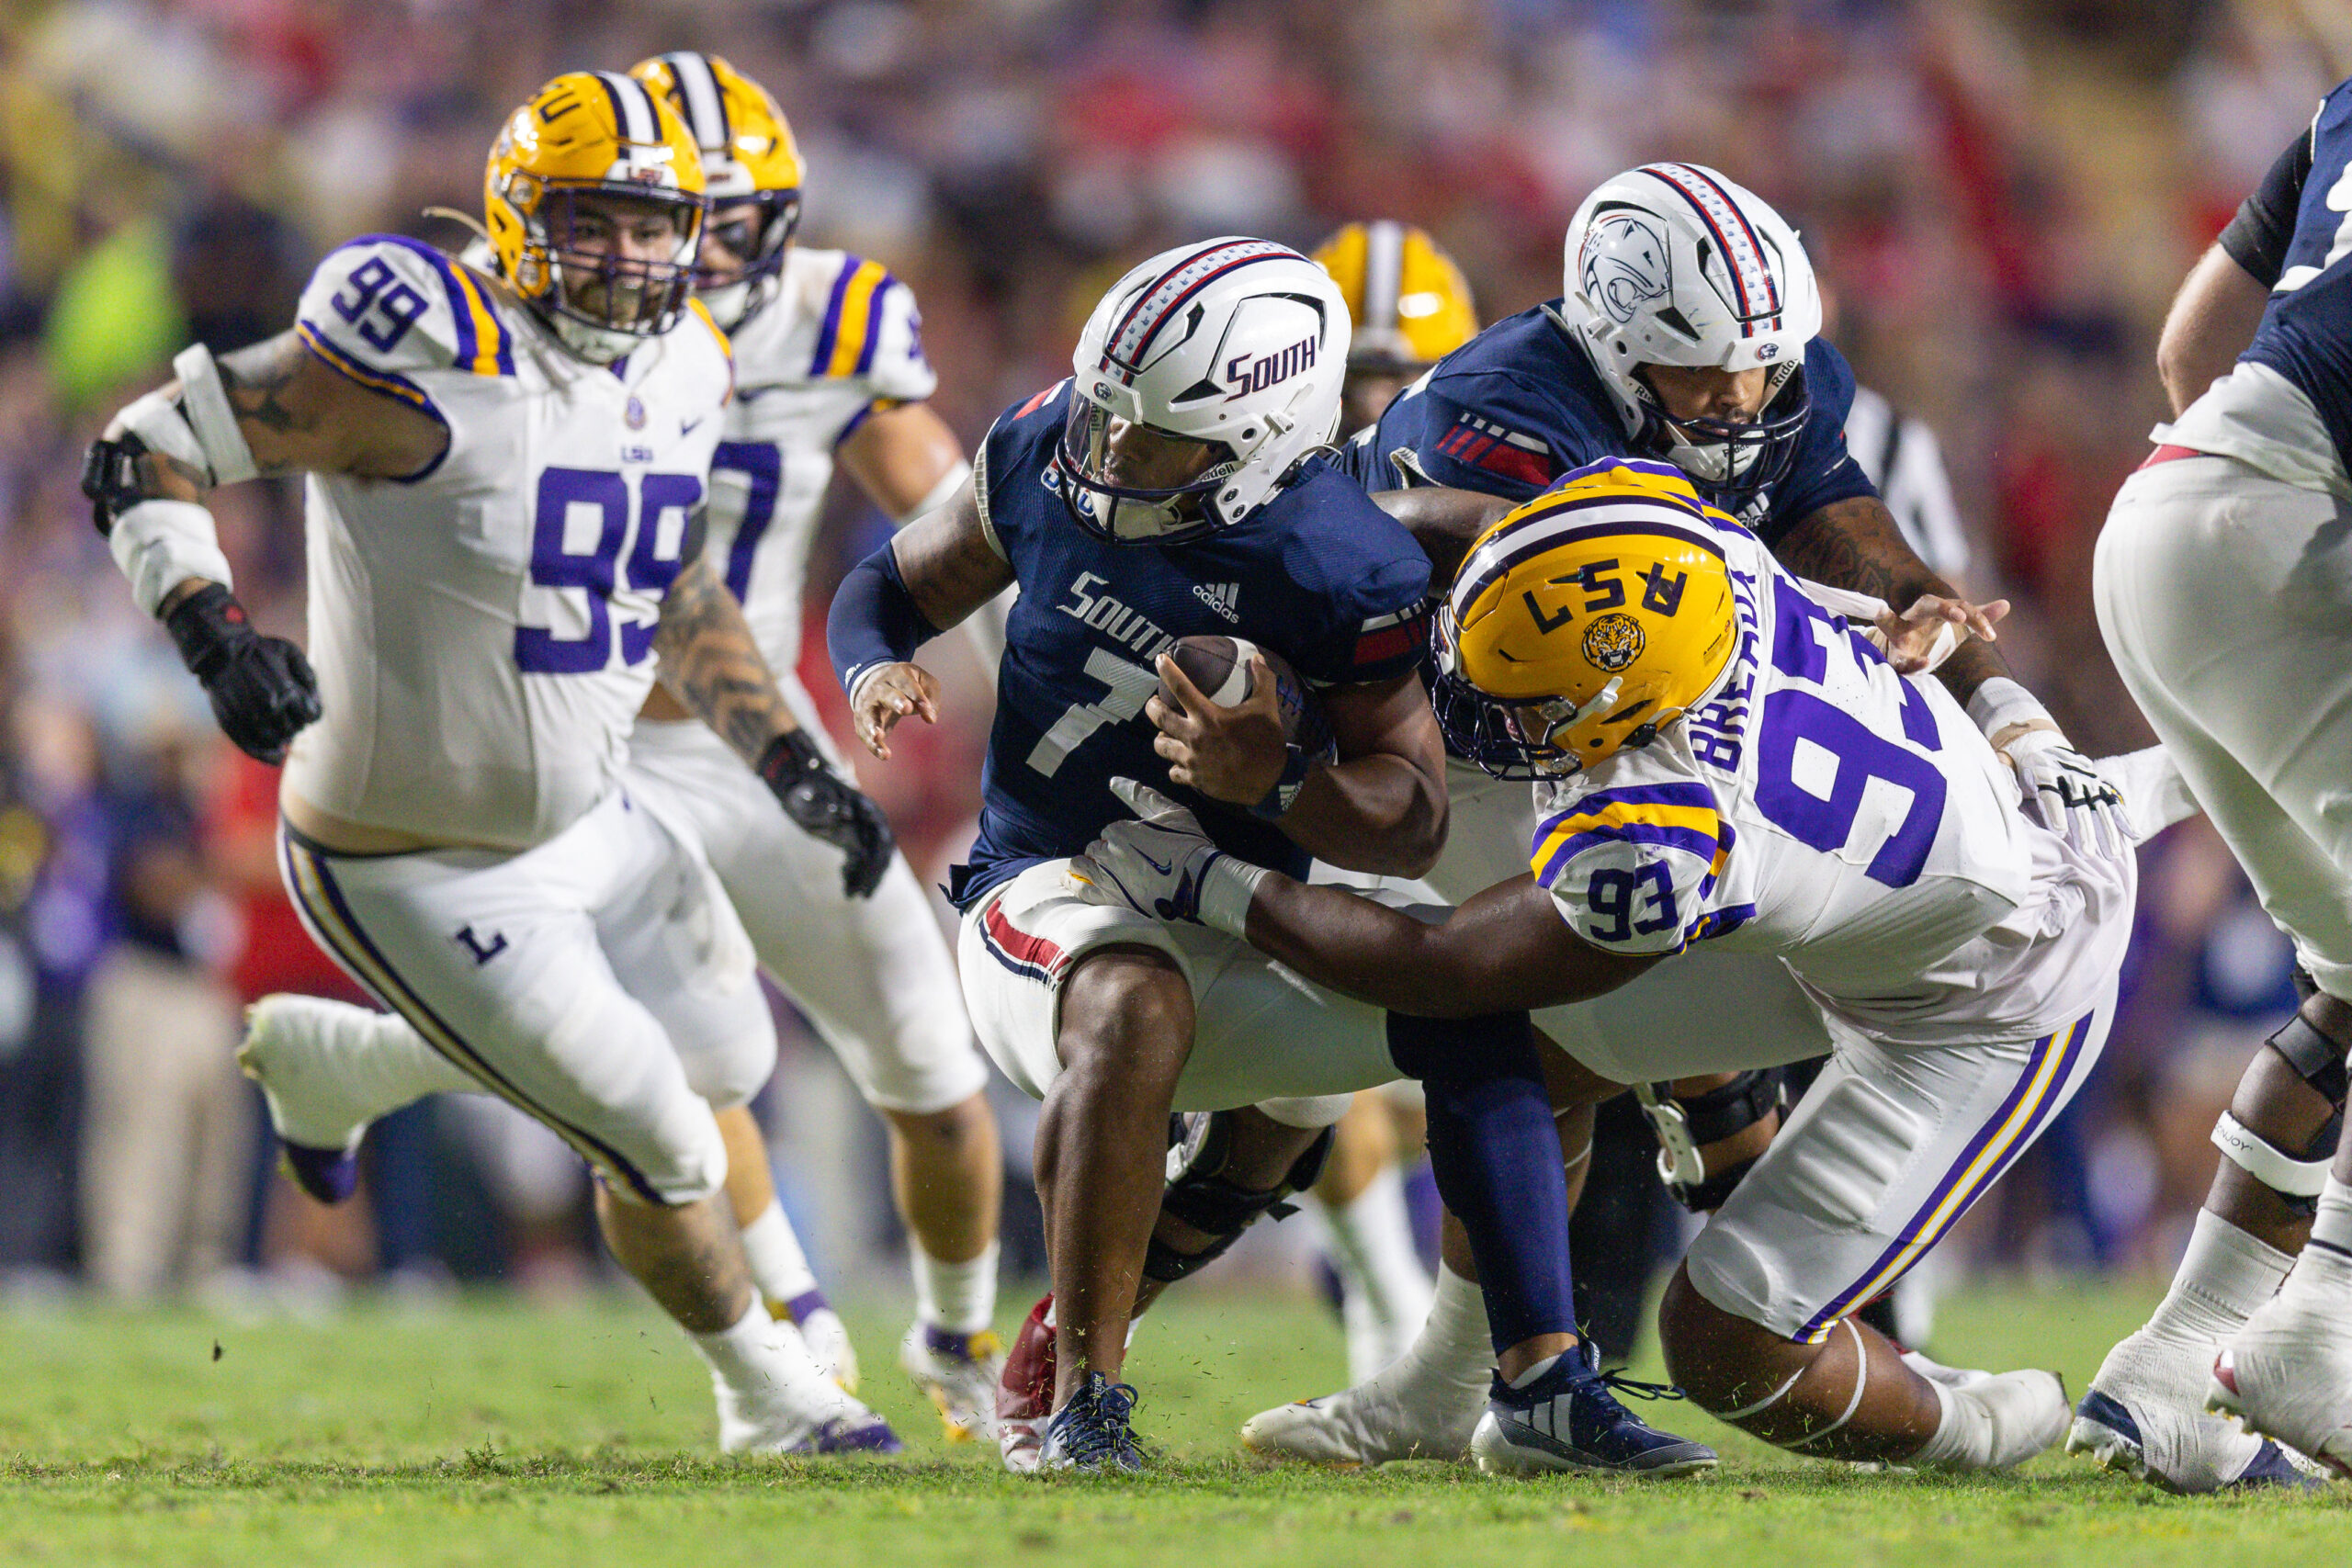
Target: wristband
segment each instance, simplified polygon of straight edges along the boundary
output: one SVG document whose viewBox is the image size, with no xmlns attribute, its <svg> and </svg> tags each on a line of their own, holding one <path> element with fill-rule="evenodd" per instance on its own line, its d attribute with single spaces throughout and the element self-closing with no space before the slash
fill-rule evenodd
<svg viewBox="0 0 2352 1568">
<path fill-rule="evenodd" d="M 1269 874 L 1268 869 L 1239 860 L 1228 853 L 1219 852 L 1213 855 L 1203 870 L 1196 908 L 1200 923 L 1245 942 L 1248 915 L 1259 885 Z"/>
<path fill-rule="evenodd" d="M 229 586 L 232 581 L 229 562 L 220 547 L 212 516 L 203 505 L 190 502 L 150 498 L 117 514 L 107 538 L 110 552 L 132 587 L 135 599 L 146 613 L 156 615 L 171 592 L 191 578 Z"/>
<path fill-rule="evenodd" d="M 2012 678 L 1995 676 L 1984 681 L 1968 699 L 1967 713 L 1987 738 L 2005 737 L 2005 732 L 2037 728 L 2058 728 L 2042 704 Z"/>
<path fill-rule="evenodd" d="M 1253 815 L 1271 820 L 1278 819 L 1288 812 L 1304 784 L 1317 767 L 1329 760 L 1334 749 L 1329 746 L 1311 753 L 1295 741 L 1286 746 L 1287 754 L 1284 768 L 1275 784 L 1263 797 L 1250 808 Z"/>
</svg>

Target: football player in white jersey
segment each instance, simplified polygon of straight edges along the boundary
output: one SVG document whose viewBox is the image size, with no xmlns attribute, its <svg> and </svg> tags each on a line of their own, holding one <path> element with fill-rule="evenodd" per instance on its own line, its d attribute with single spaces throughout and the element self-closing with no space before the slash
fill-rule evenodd
<svg viewBox="0 0 2352 1568">
<path fill-rule="evenodd" d="M 670 102 L 701 148 L 710 205 L 699 265 L 697 292 L 734 344 L 737 390 L 713 464 L 708 541 L 796 716 L 845 774 L 797 674 L 807 563 L 835 460 L 895 523 L 906 524 L 944 503 L 969 474 L 958 438 L 924 402 L 935 388 L 911 291 L 875 260 L 794 244 L 804 167 L 787 123 L 772 96 L 721 59 L 686 51 L 641 62 L 631 73 Z M 900 1345 L 899 1362 L 936 1403 L 951 1441 L 988 1436 L 1000 1346 L 992 1330 L 1001 1172 L 997 1130 L 953 963 L 926 897 L 903 856 L 894 856 L 868 896 L 843 893 L 833 851 L 781 818 L 723 743 L 662 688 L 656 688 L 631 738 L 630 787 L 665 795 L 695 827 L 764 966 L 811 1021 L 889 1129 L 895 1198 L 910 1236 L 918 1314 Z M 839 1371 L 855 1365 L 834 1315 L 820 1333 L 808 1318 L 823 1303 L 779 1205 L 745 1227 L 746 1247 L 775 1305 L 786 1308 Z"/>
<path fill-rule="evenodd" d="M 2344 1475 L 2352 1473 L 2352 1149 L 2341 1137 L 2352 1035 L 2352 850 L 2344 838 L 2344 784 L 2352 750 L 2342 693 L 2352 596 L 2344 563 L 2345 507 L 2352 499 L 2352 241 L 2341 197 L 2352 162 L 2352 83 L 2334 89 L 2181 287 L 2164 328 L 2157 366 L 2177 418 L 2154 432 L 2155 450 L 2120 489 L 2098 546 L 2093 585 L 2101 630 L 2120 674 L 2297 953 L 2300 1009 L 2256 1052 L 2211 1135 L 2222 1157 L 2170 1289 L 2144 1325 L 2111 1349 L 2083 1398 L 2068 1445 L 2177 1492 L 2298 1479 L 2280 1442 Z M 2205 1413 L 2208 1407 L 2242 1416 L 2244 1429 Z"/>
<path fill-rule="evenodd" d="M 266 1008 L 241 1055 L 262 1083 L 292 1170 L 318 1196 L 348 1194 L 358 1134 L 373 1113 L 431 1091 L 488 1090 L 562 1134 L 599 1173 L 598 1213 L 613 1253 L 681 1325 L 712 1370 L 726 1450 L 895 1449 L 889 1428 L 826 1378 L 796 1332 L 770 1318 L 752 1283 L 729 1195 L 730 1151 L 713 1110 L 741 1104 L 765 1078 L 775 1046 L 746 938 L 693 835 L 622 780 L 629 726 L 656 677 L 727 739 L 798 824 L 845 852 L 845 880 L 876 878 L 891 850 L 881 813 L 830 767 L 779 693 L 702 536 L 704 491 L 732 379 L 725 337 L 689 295 L 704 187 L 696 144 L 660 97 L 620 73 L 570 73 L 548 83 L 505 122 L 487 164 L 485 206 L 496 276 L 399 236 L 368 236 L 331 253 L 304 291 L 293 330 L 218 362 L 199 346 L 176 358 L 177 381 L 128 406 L 92 451 L 84 483 L 141 606 L 162 616 L 233 741 L 268 761 L 284 753 L 282 868 L 312 935 L 411 1027 L 329 1032 L 325 1048 L 275 1052 Z M 247 626 L 201 496 L 220 483 L 306 472 L 312 677 L 297 652 Z"/>
<path fill-rule="evenodd" d="M 1310 979 L 1396 1009 L 1444 1017 L 1470 1007 L 1553 1008 L 1600 995 L 1698 944 L 1781 957 L 1821 1015 L 1836 1052 L 1821 1079 L 1691 1247 L 1660 1313 L 1668 1365 L 1695 1400 L 1750 1433 L 1807 1455 L 1982 1469 L 2016 1464 L 2059 1440 L 2068 1414 L 2063 1385 L 2047 1371 L 1928 1376 L 1850 1314 L 1910 1268 L 2029 1144 L 2082 1083 L 2104 1043 L 2137 875 L 2130 837 L 2115 820 L 2022 805 L 2018 776 L 1938 681 L 1897 673 L 1862 631 L 1826 607 L 1671 467 L 1611 458 L 1506 516 L 1473 548 L 1440 613 L 1441 711 L 1460 750 L 1540 783 L 1532 871 L 1488 889 L 1432 927 L 1339 888 L 1306 886 L 1216 851 L 1172 802 L 1148 801 L 1147 819 L 1113 824 L 1089 851 L 1099 893 L 1219 923 Z M 1585 1100 L 1616 1093 L 1622 1079 L 1760 1066 L 1745 1030 L 1716 1027 L 1684 1042 L 1679 1060 L 1630 1062 L 1572 1036 L 1562 1043 L 1586 1067 Z M 1543 1467 L 1542 1434 L 1521 1432 L 1498 1400 L 1478 1419 L 1471 1451 L 1488 1469 Z M 1429 1380 L 1431 1396 L 1477 1401 L 1458 1381 Z"/>
</svg>

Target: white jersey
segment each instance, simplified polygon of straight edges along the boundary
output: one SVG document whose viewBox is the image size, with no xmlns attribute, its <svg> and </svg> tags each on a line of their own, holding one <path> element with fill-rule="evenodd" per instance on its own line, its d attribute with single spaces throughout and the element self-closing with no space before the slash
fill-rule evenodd
<svg viewBox="0 0 2352 1568">
<path fill-rule="evenodd" d="M 726 340 L 698 306 L 673 331 L 607 367 L 574 357 L 499 285 L 413 239 L 374 235 L 340 247 L 322 263 L 300 298 L 297 332 L 313 354 L 351 378 L 432 414 L 449 431 L 444 457 L 398 481 L 313 475 L 307 483 L 310 657 L 319 674 L 323 717 L 296 739 L 288 765 L 288 784 L 306 802 L 351 823 L 519 848 L 542 842 L 577 819 L 613 788 L 632 720 L 654 679 L 653 643 L 662 599 L 678 572 L 691 516 L 701 506 L 732 379 Z"/>
<path fill-rule="evenodd" d="M 726 436 L 712 462 L 708 547 L 739 600 L 771 669 L 781 674 L 796 667 L 799 651 L 806 569 L 838 446 L 872 412 L 930 398 L 937 380 L 922 350 L 919 313 L 911 291 L 878 263 L 839 252 L 795 248 L 787 254 L 776 297 L 740 324 L 733 334 L 739 393 L 726 418 Z"/>
<path fill-rule="evenodd" d="M 2023 815 L 2015 777 L 1939 682 L 1898 676 L 1863 635 L 1813 600 L 1746 529 L 1718 525 L 1740 618 L 1738 649 L 1715 693 L 1647 747 L 1623 750 L 1570 780 L 1540 785 L 1532 865 L 1564 919 L 1595 946 L 1631 955 L 1676 954 L 1691 942 L 1780 955 L 1823 1007 L 1890 1041 L 2042 1034 L 2087 1012 L 2129 931 L 2129 871 L 2083 867 L 2064 840 Z M 2072 925 L 2095 926 L 2116 953 L 2055 965 L 2033 961 Z M 2119 877 L 2125 886 L 2120 922 L 2104 917 Z"/>
</svg>

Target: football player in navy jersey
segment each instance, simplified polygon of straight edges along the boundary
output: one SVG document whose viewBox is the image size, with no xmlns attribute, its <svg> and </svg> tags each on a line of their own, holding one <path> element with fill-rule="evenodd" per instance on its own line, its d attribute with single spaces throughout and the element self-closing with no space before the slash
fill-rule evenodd
<svg viewBox="0 0 2352 1568">
<path fill-rule="evenodd" d="M 1499 1371 L 1495 1393 L 1549 1435 L 1532 1465 L 1672 1475 L 1713 1466 L 1712 1451 L 1645 1427 L 1617 1404 L 1579 1348 L 1567 1289 L 1565 1185 L 1542 1067 L 1523 1012 L 1431 1025 L 1305 986 L 1228 936 L 1090 898 L 1085 845 L 1126 810 L 1111 779 L 1140 779 L 1192 803 L 1219 846 L 1303 873 L 1310 857 L 1365 871 L 1417 875 L 1437 857 L 1446 832 L 1443 742 L 1417 672 L 1429 561 L 1411 536 L 1315 452 L 1333 434 L 1351 322 L 1329 276 L 1291 249 L 1233 238 L 1177 248 L 1131 271 L 1098 304 L 1076 348 L 1074 377 L 1009 412 L 985 437 L 965 491 L 855 568 L 834 600 L 828 637 L 861 739 L 880 758 L 897 721 L 937 717 L 937 682 L 912 660 L 917 649 L 1017 581 L 972 859 L 956 875 L 965 994 L 981 1043 L 1008 1077 L 1045 1101 L 1035 1153 L 1055 1283 L 1055 1385 L 1038 1417 L 999 1421 L 1007 1463 L 1017 1468 L 1138 1469 L 1121 1370 L 1130 1320 L 1157 1290 L 1214 1257 L 1289 1192 L 1309 1184 L 1351 1093 L 1406 1075 L 1426 1082 L 1433 1164 L 1477 1254 Z M 1281 654 L 1313 690 L 1315 722 L 1286 739 L 1270 667 L 1259 660 L 1244 701 L 1220 707 L 1193 686 L 1164 651 L 1193 634 L 1229 634 Z M 1170 1110 L 1196 1114 L 1171 1179 L 1165 1157 Z"/>
<path fill-rule="evenodd" d="M 2103 636 L 2128 686 L 2297 953 L 2301 1008 L 2253 1056 L 2211 1136 L 2222 1156 L 2171 1289 L 2145 1325 L 2111 1349 L 2082 1401 L 2068 1447 L 2178 1492 L 2294 1479 L 2277 1443 L 2349 1474 L 2352 1471 L 2352 1146 L 2341 1140 L 2352 1032 L 2352 852 L 2343 834 L 2343 782 L 2352 766 L 2343 638 L 2352 608 L 2343 560 L 2344 510 L 2352 484 L 2352 228 L 2339 195 L 2352 163 L 2352 82 L 2332 91 L 2185 282 L 2164 325 L 2157 366 L 2177 419 L 2154 432 L 2155 451 L 2121 488 L 2098 546 L 2093 587 Z M 2241 1416 L 2243 1431 L 2206 1410 Z"/>
</svg>

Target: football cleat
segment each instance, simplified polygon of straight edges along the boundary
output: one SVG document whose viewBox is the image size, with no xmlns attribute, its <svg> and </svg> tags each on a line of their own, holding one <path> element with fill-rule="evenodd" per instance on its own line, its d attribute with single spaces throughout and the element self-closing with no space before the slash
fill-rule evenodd
<svg viewBox="0 0 2352 1568">
<path fill-rule="evenodd" d="M 988 1329 L 964 1335 L 919 1321 L 911 1324 L 899 1348 L 900 1365 L 938 1408 L 948 1442 L 960 1444 L 993 1435 L 999 1376 L 1007 1359 L 1001 1339 Z"/>
<path fill-rule="evenodd" d="M 1005 1468 L 1017 1473 L 1033 1472 L 1039 1464 L 1057 1379 L 1057 1336 L 1051 1321 L 1052 1297 L 1049 1292 L 1032 1308 L 1001 1362 L 995 1396 L 993 1426 Z"/>
<path fill-rule="evenodd" d="M 2058 1445 L 2067 1433 L 2071 1408 L 2062 1379 L 2048 1371 L 2027 1369 L 1995 1374 L 1961 1385 L 1947 1384 L 1951 1398 L 1981 1411 L 1989 1423 L 1988 1456 L 1981 1462 L 1957 1463 L 1947 1468 L 1972 1470 L 2002 1470 L 2014 1467 Z"/>
<path fill-rule="evenodd" d="M 239 1068 L 261 1088 L 280 1147 L 282 1169 L 309 1195 L 322 1203 L 338 1204 L 352 1196 L 358 1179 L 357 1149 L 371 1115 L 341 1087 L 341 1059 L 358 1043 L 349 1038 L 356 1024 L 373 1030 L 376 1016 L 345 1004 L 285 993 L 262 997 L 246 1010 L 246 1032 L 235 1054 Z"/>
<path fill-rule="evenodd" d="M 2078 1405 L 2065 1441 L 2066 1452 L 2088 1454 L 2102 1468 L 2125 1473 L 2176 1494 L 2197 1495 L 2232 1487 L 2304 1483 L 2304 1478 L 2276 1443 L 2249 1435 L 2200 1407 L 2217 1342 L 2182 1335 L 2162 1335 L 2145 1326 L 2111 1348 Z"/>
<path fill-rule="evenodd" d="M 1617 1474 L 1638 1479 L 1667 1479 L 1715 1470 L 1719 1458 L 1710 1447 L 1653 1428 L 1628 1411 L 1615 1396 L 1621 1391 L 1646 1398 L 1682 1398 L 1679 1391 L 1600 1372 L 1592 1342 L 1587 1339 L 1558 1358 L 1546 1372 L 1525 1388 L 1513 1388 L 1498 1374 L 1469 1448 L 1479 1469 L 1490 1473 L 1524 1475 L 1555 1472 Z"/>
<path fill-rule="evenodd" d="M 781 1371 L 753 1391 L 741 1390 L 713 1372 L 721 1452 L 823 1455 L 862 1452 L 891 1454 L 902 1451 L 904 1446 L 885 1419 L 843 1392 L 797 1342 L 777 1361 Z"/>
<path fill-rule="evenodd" d="M 1418 1363 L 1402 1359 L 1364 1382 L 1335 1393 L 1264 1411 L 1250 1418 L 1239 1430 L 1242 1446 L 1257 1455 L 1352 1470 L 1403 1460 L 1465 1461 L 1487 1404 L 1480 1390 L 1464 1392 L 1436 1380 L 1417 1376 Z"/>
<path fill-rule="evenodd" d="M 2352 1343 L 2346 1343 L 2341 1316 L 2324 1310 L 2325 1303 L 2297 1292 L 2292 1276 L 2286 1289 L 2256 1312 L 2222 1348 L 2211 1370 L 2205 1408 L 2239 1419 L 2248 1431 L 2278 1439 L 2346 1479 L 2352 1479 Z"/>
<path fill-rule="evenodd" d="M 1098 1473 L 1139 1472 L 1145 1468 L 1144 1456 L 1129 1425 L 1136 1393 L 1132 1386 L 1112 1382 L 1105 1373 L 1088 1372 L 1068 1404 L 1050 1418 L 1037 1468 L 1047 1471 L 1067 1470 Z"/>
</svg>

